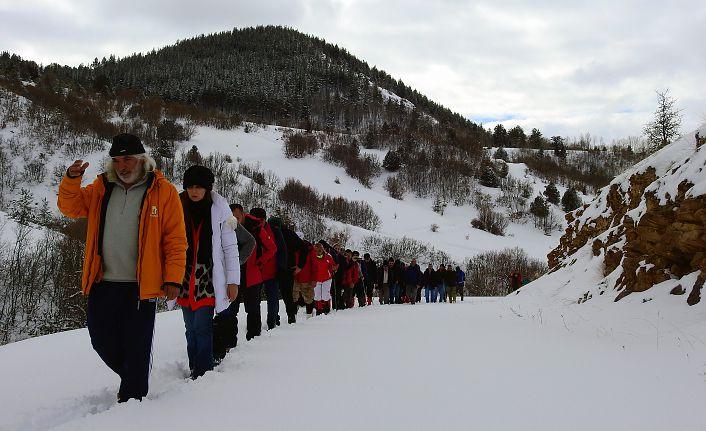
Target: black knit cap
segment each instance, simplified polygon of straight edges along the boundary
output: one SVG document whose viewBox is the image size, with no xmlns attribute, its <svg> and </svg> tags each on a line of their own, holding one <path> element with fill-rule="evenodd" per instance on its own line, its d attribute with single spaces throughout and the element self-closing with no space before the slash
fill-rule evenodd
<svg viewBox="0 0 706 431">
<path fill-rule="evenodd" d="M 263 208 L 255 207 L 251 209 L 250 214 L 251 215 L 259 219 L 265 220 L 267 218 L 266 216 L 266 212 Z"/>
<path fill-rule="evenodd" d="M 113 137 L 113 142 L 108 154 L 112 157 L 119 156 L 125 156 L 129 155 L 144 154 L 146 151 L 139 137 L 126 133 L 122 133 Z"/>
<path fill-rule="evenodd" d="M 202 186 L 211 192 L 215 179 L 214 175 L 210 169 L 204 166 L 194 165 L 187 169 L 184 174 L 183 186 L 184 190 L 192 186 Z"/>
</svg>

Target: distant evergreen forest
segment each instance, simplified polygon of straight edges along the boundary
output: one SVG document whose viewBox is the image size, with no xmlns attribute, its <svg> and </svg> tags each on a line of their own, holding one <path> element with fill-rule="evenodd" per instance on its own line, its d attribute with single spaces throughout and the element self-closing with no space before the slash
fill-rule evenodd
<svg viewBox="0 0 706 431">
<path fill-rule="evenodd" d="M 395 98 L 387 97 L 383 89 L 389 90 L 446 126 L 475 132 L 477 141 L 484 142 L 489 138 L 489 132 L 465 118 L 431 101 L 402 82 L 356 58 L 342 48 L 289 28 L 273 26 L 231 30 L 184 40 L 163 48 L 118 59 L 113 56 L 94 61 L 90 66 L 71 67 L 51 65 L 47 70 L 99 91 L 107 90 L 134 89 L 169 100 L 209 109 L 215 108 L 240 115 L 248 121 L 321 130 L 359 130 L 372 122 L 381 124 L 385 121 L 401 125 L 410 112 Z"/>
</svg>

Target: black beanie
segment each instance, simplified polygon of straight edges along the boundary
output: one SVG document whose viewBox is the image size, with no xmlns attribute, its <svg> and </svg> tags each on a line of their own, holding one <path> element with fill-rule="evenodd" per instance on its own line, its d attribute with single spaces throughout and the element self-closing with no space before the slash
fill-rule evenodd
<svg viewBox="0 0 706 431">
<path fill-rule="evenodd" d="M 122 133 L 113 137 L 113 142 L 108 155 L 112 157 L 119 156 L 123 156 L 141 154 L 145 154 L 145 149 L 138 136 L 126 133 Z"/>
<path fill-rule="evenodd" d="M 204 166 L 194 165 L 187 169 L 184 174 L 183 186 L 184 190 L 192 186 L 201 186 L 205 188 L 209 191 L 211 191 L 215 179 L 214 175 L 210 169 Z"/>
<path fill-rule="evenodd" d="M 250 214 L 255 217 L 259 219 L 265 220 L 266 218 L 266 211 L 262 208 L 256 207 L 251 209 Z"/>
</svg>

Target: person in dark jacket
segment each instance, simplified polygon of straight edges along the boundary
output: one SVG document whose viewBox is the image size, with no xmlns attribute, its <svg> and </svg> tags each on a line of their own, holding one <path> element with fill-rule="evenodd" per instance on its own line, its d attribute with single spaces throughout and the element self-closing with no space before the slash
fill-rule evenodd
<svg viewBox="0 0 706 431">
<path fill-rule="evenodd" d="M 411 304 L 415 304 L 417 300 L 417 291 L 421 284 L 422 273 L 420 268 L 416 261 L 416 259 L 412 259 L 409 264 L 405 270 L 405 274 L 406 292 L 408 299 Z"/>
<path fill-rule="evenodd" d="M 425 290 L 425 299 L 426 303 L 432 302 L 436 302 L 436 298 L 434 293 L 436 284 L 435 281 L 435 272 L 433 268 L 431 263 L 429 263 L 428 266 L 422 275 L 421 283 Z"/>
<path fill-rule="evenodd" d="M 279 217 L 269 217 L 268 222 L 272 227 L 274 232 L 275 228 L 279 229 L 283 238 L 286 252 L 286 270 L 278 272 L 280 292 L 283 300 L 288 318 L 288 324 L 296 323 L 296 317 L 297 307 L 292 300 L 294 280 L 294 274 L 299 272 L 304 266 L 307 256 L 306 252 L 307 246 L 305 242 L 295 231 L 284 225 Z"/>
<path fill-rule="evenodd" d="M 364 256 L 362 265 L 364 266 L 366 275 L 365 280 L 365 287 L 366 291 L 367 305 L 371 305 L 374 292 L 374 289 L 376 286 L 378 270 L 377 266 L 374 260 L 372 260 L 369 253 L 365 253 Z"/>
<path fill-rule="evenodd" d="M 456 266 L 457 282 L 458 291 L 459 291 L 461 297 L 461 301 L 463 301 L 464 297 L 465 285 L 465 272 L 461 270 L 460 266 Z"/>
<path fill-rule="evenodd" d="M 446 291 L 444 283 L 445 266 L 441 263 L 435 274 L 436 276 L 436 290 L 438 298 L 438 302 L 446 302 Z"/>
<path fill-rule="evenodd" d="M 457 282 L 456 271 L 454 270 L 452 265 L 448 265 L 444 274 L 444 283 L 446 286 L 448 297 L 448 302 L 452 303 L 456 302 L 456 294 Z"/>
<path fill-rule="evenodd" d="M 395 304 L 402 304 L 402 296 L 401 287 L 404 283 L 405 276 L 404 273 L 404 264 L 401 260 L 397 259 L 394 263 L 392 270 L 393 274 L 392 281 L 390 285 L 390 303 Z"/>
</svg>

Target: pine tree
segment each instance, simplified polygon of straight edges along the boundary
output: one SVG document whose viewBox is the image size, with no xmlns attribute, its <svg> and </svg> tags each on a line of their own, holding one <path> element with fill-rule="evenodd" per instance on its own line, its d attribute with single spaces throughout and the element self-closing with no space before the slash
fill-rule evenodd
<svg viewBox="0 0 706 431">
<path fill-rule="evenodd" d="M 443 216 L 444 215 L 444 211 L 447 204 L 441 197 L 441 196 L 437 195 L 435 198 L 432 209 L 433 209 L 433 211 Z"/>
<path fill-rule="evenodd" d="M 533 128 L 531 133 L 527 141 L 528 148 L 543 149 L 544 145 L 544 139 L 540 130 L 536 128 Z"/>
<path fill-rule="evenodd" d="M 401 166 L 402 162 L 400 155 L 394 150 L 390 150 L 386 155 L 383 161 L 382 165 L 384 169 L 391 172 L 395 172 L 399 170 Z"/>
<path fill-rule="evenodd" d="M 30 190 L 22 188 L 20 191 L 20 195 L 17 200 L 12 201 L 9 213 L 11 218 L 15 220 L 20 224 L 27 225 L 36 221 L 36 215 L 34 211 L 34 196 Z"/>
<path fill-rule="evenodd" d="M 495 173 L 492 168 L 488 166 L 483 171 L 480 178 L 480 184 L 487 187 L 496 188 L 500 186 L 500 181 Z"/>
<path fill-rule="evenodd" d="M 546 187 L 544 193 L 546 197 L 548 202 L 557 205 L 559 204 L 561 195 L 556 186 L 552 181 Z"/>
<path fill-rule="evenodd" d="M 564 142 L 563 138 L 559 136 L 553 136 L 551 139 L 551 143 L 554 151 L 554 155 L 563 160 L 565 160 L 567 155 L 567 151 Z"/>
<path fill-rule="evenodd" d="M 530 205 L 530 213 L 539 218 L 546 218 L 549 214 L 549 207 L 545 199 L 538 195 Z"/>
<path fill-rule="evenodd" d="M 503 147 L 499 147 L 495 152 L 493 156 L 495 159 L 499 159 L 505 161 L 505 162 L 509 162 L 509 157 L 507 152 Z"/>
<path fill-rule="evenodd" d="M 562 209 L 566 212 L 570 212 L 576 209 L 582 205 L 582 202 L 576 190 L 572 186 L 563 194 L 561 201 L 562 205 Z"/>
</svg>

